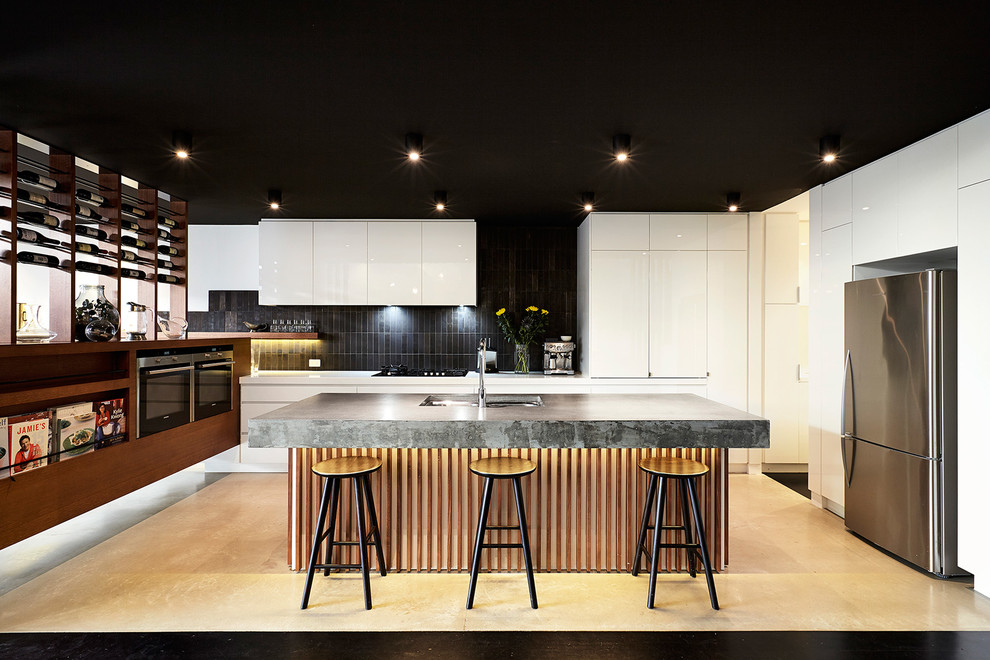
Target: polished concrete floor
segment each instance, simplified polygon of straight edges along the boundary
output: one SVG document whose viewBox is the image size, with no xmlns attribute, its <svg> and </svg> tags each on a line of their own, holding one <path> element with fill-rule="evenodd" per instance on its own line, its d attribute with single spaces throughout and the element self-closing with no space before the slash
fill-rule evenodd
<svg viewBox="0 0 990 660">
<path fill-rule="evenodd" d="M 704 582 L 684 575 L 660 575 L 656 610 L 645 608 L 647 578 L 620 574 L 537 574 L 540 609 L 530 609 L 523 574 L 481 574 L 474 610 L 464 610 L 467 575 L 399 574 L 372 577 L 374 609 L 365 611 L 358 575 L 317 577 L 308 610 L 298 610 L 305 576 L 286 570 L 286 480 L 283 474 L 233 474 L 222 478 L 188 471 L 0 552 L 0 632 L 332 631 L 990 631 L 990 599 L 974 592 L 967 580 L 936 580 L 909 567 L 846 532 L 841 520 L 773 480 L 760 475 L 730 475 L 730 570 L 715 577 L 722 610 L 711 610 Z"/>
</svg>

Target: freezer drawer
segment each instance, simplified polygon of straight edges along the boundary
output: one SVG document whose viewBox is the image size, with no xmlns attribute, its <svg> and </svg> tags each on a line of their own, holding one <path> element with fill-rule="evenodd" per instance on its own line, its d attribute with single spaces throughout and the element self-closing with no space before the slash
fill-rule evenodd
<svg viewBox="0 0 990 660">
<path fill-rule="evenodd" d="M 845 445 L 846 492 L 845 497 L 845 524 L 849 529 L 875 544 L 930 572 L 942 575 L 949 570 L 956 572 L 954 547 L 947 548 L 943 530 L 948 502 L 944 496 L 945 487 L 941 461 L 916 456 L 846 437 L 843 441 Z M 953 521 L 956 516 L 950 511 Z M 954 544 L 954 533 L 950 542 Z"/>
</svg>

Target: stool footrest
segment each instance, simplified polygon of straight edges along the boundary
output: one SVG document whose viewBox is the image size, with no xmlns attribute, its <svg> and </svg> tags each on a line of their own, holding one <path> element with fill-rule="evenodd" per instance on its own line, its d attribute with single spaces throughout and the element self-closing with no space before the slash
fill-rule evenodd
<svg viewBox="0 0 990 660">
<path fill-rule="evenodd" d="M 363 565 L 359 564 L 314 564 L 314 570 L 346 569 L 361 569 Z"/>
<path fill-rule="evenodd" d="M 498 548 L 503 549 L 520 548 L 524 547 L 522 543 L 484 543 L 480 545 L 483 548 Z"/>
<path fill-rule="evenodd" d="M 486 525 L 486 531 L 505 531 L 520 530 L 519 526 L 500 526 Z"/>
</svg>

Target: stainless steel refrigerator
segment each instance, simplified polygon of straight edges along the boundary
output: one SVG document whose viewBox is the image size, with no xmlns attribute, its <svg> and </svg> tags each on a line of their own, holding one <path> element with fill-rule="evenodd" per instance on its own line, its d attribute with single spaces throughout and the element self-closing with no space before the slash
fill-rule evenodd
<svg viewBox="0 0 990 660">
<path fill-rule="evenodd" d="M 957 564 L 956 373 L 956 272 L 929 270 L 922 272 L 846 283 L 845 288 L 845 369 L 842 408 L 842 453 L 845 481 L 845 524 L 850 530 L 878 546 L 938 576 L 964 574 Z"/>
</svg>

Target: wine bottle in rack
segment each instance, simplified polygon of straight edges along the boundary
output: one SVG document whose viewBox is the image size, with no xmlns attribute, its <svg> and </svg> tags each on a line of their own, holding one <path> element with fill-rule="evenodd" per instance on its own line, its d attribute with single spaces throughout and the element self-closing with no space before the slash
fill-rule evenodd
<svg viewBox="0 0 990 660">
<path fill-rule="evenodd" d="M 16 232 L 17 240 L 40 245 L 46 245 L 57 246 L 59 242 L 33 230 L 27 229 L 17 228 Z"/>
<path fill-rule="evenodd" d="M 140 218 L 147 218 L 147 213 L 145 210 L 128 203 L 121 203 L 121 211 Z"/>
<path fill-rule="evenodd" d="M 162 259 L 158 259 L 157 262 L 158 267 L 164 269 L 171 270 L 175 268 L 174 264 L 170 261 Z"/>
<path fill-rule="evenodd" d="M 54 191 L 57 187 L 57 181 L 51 178 L 29 170 L 23 170 L 17 172 L 17 177 L 19 181 L 25 182 Z"/>
<path fill-rule="evenodd" d="M 104 217 L 100 214 L 92 210 L 91 208 L 75 204 L 75 210 L 77 218 L 89 221 L 99 222 L 104 221 Z"/>
<path fill-rule="evenodd" d="M 94 238 L 101 241 L 108 241 L 108 234 L 103 230 L 84 225 L 76 225 L 75 232 L 78 235 Z"/>
<path fill-rule="evenodd" d="M 121 267 L 121 276 L 134 279 L 139 279 L 143 280 L 146 277 L 144 272 L 140 270 L 125 267 Z"/>
<path fill-rule="evenodd" d="M 121 243 L 130 247 L 134 247 L 140 249 L 147 249 L 151 246 L 145 241 L 131 236 L 123 235 L 121 237 Z"/>
<path fill-rule="evenodd" d="M 169 245 L 159 245 L 158 248 L 158 253 L 165 255 L 174 256 L 182 256 L 179 250 Z"/>
<path fill-rule="evenodd" d="M 59 228 L 59 222 L 57 218 L 52 215 L 34 211 L 17 211 L 17 217 L 18 221 L 43 226 L 55 228 Z"/>
<path fill-rule="evenodd" d="M 56 256 L 42 254 L 26 251 L 17 252 L 17 260 L 22 263 L 35 264 L 50 267 L 59 267 L 59 260 Z"/>
<path fill-rule="evenodd" d="M 121 250 L 121 259 L 125 261 L 134 262 L 138 260 L 138 254 L 125 250 Z"/>
<path fill-rule="evenodd" d="M 76 252 L 81 252 L 84 254 L 100 254 L 103 250 L 89 243 L 82 243 L 76 242 Z"/>
<path fill-rule="evenodd" d="M 113 275 L 115 271 L 114 267 L 102 264 L 94 263 L 92 262 L 80 261 L 76 263 L 76 270 L 99 274 L 109 275 Z"/>
<path fill-rule="evenodd" d="M 17 199 L 28 201 L 36 204 L 48 206 L 49 200 L 47 196 L 40 193 L 30 191 L 22 188 L 17 188 Z"/>
<path fill-rule="evenodd" d="M 140 224 L 132 220 L 125 219 L 121 219 L 121 227 L 126 230 L 137 232 L 141 230 Z"/>
<path fill-rule="evenodd" d="M 78 188 L 76 191 L 76 198 L 89 202 L 98 206 L 103 206 L 106 202 L 106 198 L 99 194 L 83 188 Z"/>
<path fill-rule="evenodd" d="M 159 240 L 172 241 L 172 236 L 167 230 L 159 228 L 157 231 L 158 238 Z"/>
<path fill-rule="evenodd" d="M 164 215 L 158 215 L 158 224 L 162 225 L 168 228 L 174 228 L 177 226 L 177 222 L 173 219 Z"/>
<path fill-rule="evenodd" d="M 181 279 L 173 275 L 167 274 L 158 274 L 157 278 L 160 283 L 171 284 L 177 284 L 181 283 Z"/>
</svg>

